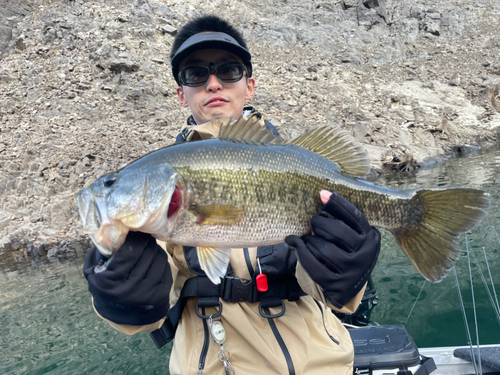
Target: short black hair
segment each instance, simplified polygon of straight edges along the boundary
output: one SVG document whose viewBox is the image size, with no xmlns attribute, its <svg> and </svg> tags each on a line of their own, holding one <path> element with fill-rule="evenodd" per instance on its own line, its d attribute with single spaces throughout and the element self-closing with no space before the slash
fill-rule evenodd
<svg viewBox="0 0 500 375">
<path fill-rule="evenodd" d="M 172 59 L 182 44 L 193 35 L 203 32 L 220 32 L 228 34 L 232 37 L 243 47 L 248 50 L 247 45 L 240 31 L 223 19 L 215 15 L 203 15 L 192 20 L 182 27 L 175 37 L 172 49 L 170 55 L 170 59 Z"/>
<path fill-rule="evenodd" d="M 181 85 L 178 77 L 179 69 L 179 65 L 183 58 L 197 49 L 207 48 L 224 49 L 234 53 L 242 59 L 243 63 L 247 68 L 247 78 L 252 76 L 252 69 L 251 56 L 246 43 L 240 31 L 225 20 L 215 15 L 203 15 L 192 20 L 182 27 L 174 39 L 173 46 L 170 55 L 170 59 L 173 77 L 179 85 Z M 205 41 L 201 35 L 206 33 Z M 201 37 L 196 37 L 199 33 Z"/>
</svg>

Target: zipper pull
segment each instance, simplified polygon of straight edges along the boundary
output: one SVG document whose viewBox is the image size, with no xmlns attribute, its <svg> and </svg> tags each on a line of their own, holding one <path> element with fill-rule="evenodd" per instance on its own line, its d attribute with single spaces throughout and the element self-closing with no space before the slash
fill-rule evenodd
<svg viewBox="0 0 500 375">
<path fill-rule="evenodd" d="M 268 290 L 268 286 L 267 277 L 266 275 L 262 273 L 260 262 L 260 258 L 257 258 L 257 262 L 259 269 L 259 275 L 256 276 L 256 282 L 257 290 L 260 292 L 265 292 Z"/>
</svg>

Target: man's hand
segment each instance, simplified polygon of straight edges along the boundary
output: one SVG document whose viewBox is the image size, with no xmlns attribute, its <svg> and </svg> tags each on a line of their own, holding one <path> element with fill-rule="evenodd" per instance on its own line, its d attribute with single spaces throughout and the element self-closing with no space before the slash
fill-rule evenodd
<svg viewBox="0 0 500 375">
<path fill-rule="evenodd" d="M 165 317 L 168 311 L 169 303 L 169 295 L 172 284 L 172 275 L 166 252 L 159 246 L 151 235 L 137 232 L 129 232 L 125 242 L 112 258 L 107 260 L 94 247 L 88 255 L 84 265 L 84 274 L 89 284 L 89 290 L 94 298 L 94 305 L 99 314 L 103 317 L 118 324 L 143 325 L 153 323 Z"/>
<path fill-rule="evenodd" d="M 376 263 L 380 249 L 380 232 L 375 228 L 371 227 L 366 219 L 354 205 L 336 193 L 323 190 L 320 194 L 321 199 L 324 205 L 320 214 L 314 216 L 311 221 L 313 234 L 301 237 L 292 236 L 286 237 L 286 243 L 297 250 L 299 261 L 303 267 L 317 284 L 322 287 L 325 295 L 334 306 L 340 309 L 353 298 L 357 295 L 367 281 Z"/>
</svg>

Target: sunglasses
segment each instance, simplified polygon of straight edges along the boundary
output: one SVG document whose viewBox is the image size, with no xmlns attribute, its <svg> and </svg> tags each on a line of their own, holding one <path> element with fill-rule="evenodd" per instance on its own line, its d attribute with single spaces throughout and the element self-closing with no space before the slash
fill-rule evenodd
<svg viewBox="0 0 500 375">
<path fill-rule="evenodd" d="M 209 79 L 211 72 L 214 71 L 216 75 L 221 82 L 230 83 L 238 82 L 243 76 L 243 75 L 247 70 L 246 66 L 238 62 L 228 62 L 216 66 L 212 63 L 207 66 L 188 67 L 179 72 L 179 80 L 182 85 L 190 87 L 198 87 L 206 84 Z"/>
</svg>

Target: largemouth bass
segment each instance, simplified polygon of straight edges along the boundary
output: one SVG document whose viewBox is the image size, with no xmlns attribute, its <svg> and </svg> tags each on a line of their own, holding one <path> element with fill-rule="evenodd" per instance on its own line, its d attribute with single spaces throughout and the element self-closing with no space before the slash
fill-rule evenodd
<svg viewBox="0 0 500 375">
<path fill-rule="evenodd" d="M 259 125 L 257 121 L 241 119 L 235 123 L 222 125 L 218 138 L 172 145 L 148 154 L 116 172 L 105 175 L 78 193 L 78 203 L 84 230 L 91 238 L 101 253 L 109 257 L 119 249 L 130 230 L 149 233 L 158 239 L 177 244 L 196 247 L 201 267 L 216 285 L 226 273 L 231 248 L 262 246 L 282 243 L 287 235 L 301 236 L 311 231 L 310 219 L 321 210 L 320 190 L 334 190 L 355 205 L 372 225 L 389 231 L 415 267 L 428 281 L 437 282 L 444 278 L 459 257 L 458 238 L 460 234 L 469 230 L 481 221 L 490 205 L 490 195 L 482 190 L 466 188 L 430 188 L 415 190 L 394 190 L 367 182 L 358 178 L 369 171 L 369 159 L 362 145 L 349 134 L 339 128 L 318 128 L 288 143 Z"/>
</svg>

